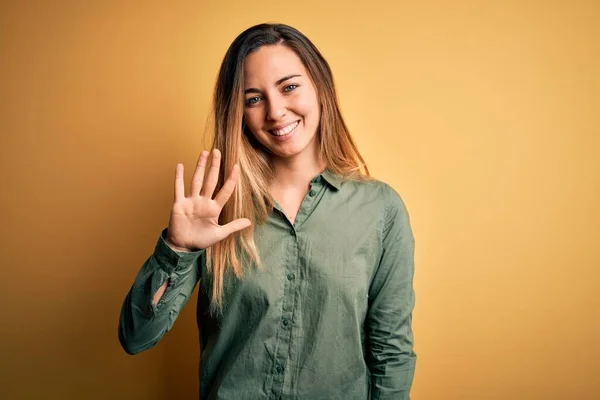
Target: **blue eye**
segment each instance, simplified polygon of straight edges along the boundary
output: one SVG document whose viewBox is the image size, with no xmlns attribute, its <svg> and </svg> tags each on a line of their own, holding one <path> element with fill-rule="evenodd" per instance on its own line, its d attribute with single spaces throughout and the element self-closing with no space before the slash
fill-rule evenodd
<svg viewBox="0 0 600 400">
<path fill-rule="evenodd" d="M 289 92 L 295 90 L 298 86 L 299 85 L 292 84 L 290 85 L 289 85 L 284 88 L 284 92 Z"/>
<path fill-rule="evenodd" d="M 261 99 L 258 97 L 254 97 L 246 100 L 246 104 L 248 105 L 252 105 L 257 103 Z"/>
</svg>

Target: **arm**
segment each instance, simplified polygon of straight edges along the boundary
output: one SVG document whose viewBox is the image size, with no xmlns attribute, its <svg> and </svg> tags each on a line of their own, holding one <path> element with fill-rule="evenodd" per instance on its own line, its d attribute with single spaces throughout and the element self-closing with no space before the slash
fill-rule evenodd
<svg viewBox="0 0 600 400">
<path fill-rule="evenodd" d="M 199 280 L 199 263 L 204 261 L 204 250 L 187 253 L 173 251 L 165 241 L 166 233 L 165 228 L 158 240 L 153 254 L 146 261 L 138 273 L 134 282 L 123 303 L 120 316 L 118 331 L 119 340 L 124 350 L 129 354 L 135 354 L 152 347 L 159 342 L 163 335 L 171 329 L 182 307 L 186 304 L 196 285 Z M 164 293 L 159 293 L 160 289 L 164 289 Z"/>
<path fill-rule="evenodd" d="M 367 342 L 367 364 L 371 373 L 371 400 L 408 400 L 415 370 L 416 355 L 413 350 L 412 316 L 415 300 L 413 287 L 414 265 L 414 240 L 407 211 L 400 197 L 393 189 L 389 188 L 388 200 L 384 219 L 382 253 L 379 266 L 374 275 L 369 291 L 369 308 L 365 323 Z"/>
</svg>

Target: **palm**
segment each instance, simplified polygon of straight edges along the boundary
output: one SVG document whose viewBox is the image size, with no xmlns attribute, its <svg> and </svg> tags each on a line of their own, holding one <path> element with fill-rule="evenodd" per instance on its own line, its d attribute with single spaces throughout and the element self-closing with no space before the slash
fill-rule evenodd
<svg viewBox="0 0 600 400">
<path fill-rule="evenodd" d="M 212 198 L 219 175 L 220 163 L 220 154 L 219 150 L 214 150 L 211 167 L 205 179 L 204 178 L 208 155 L 207 151 L 201 154 L 193 177 L 189 195 L 185 196 L 183 180 L 183 165 L 178 163 L 175 180 L 175 200 L 172 210 L 168 230 L 167 243 L 183 250 L 204 249 L 225 238 L 235 232 L 248 227 L 251 222 L 247 219 L 239 219 L 222 226 L 218 222 L 219 216 L 225 204 L 229 199 L 234 190 L 239 172 L 237 164 L 217 195 Z"/>
</svg>

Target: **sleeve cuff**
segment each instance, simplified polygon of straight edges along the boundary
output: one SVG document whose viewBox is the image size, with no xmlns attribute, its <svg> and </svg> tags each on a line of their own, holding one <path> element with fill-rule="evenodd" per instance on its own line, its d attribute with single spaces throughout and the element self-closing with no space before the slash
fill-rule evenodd
<svg viewBox="0 0 600 400">
<path fill-rule="evenodd" d="M 161 233 L 159 238 L 156 244 L 154 254 L 160 264 L 167 273 L 171 273 L 179 266 L 189 265 L 197 260 L 205 251 L 204 249 L 192 252 L 179 252 L 175 251 L 167 244 L 165 240 L 167 232 L 167 227 Z"/>
</svg>

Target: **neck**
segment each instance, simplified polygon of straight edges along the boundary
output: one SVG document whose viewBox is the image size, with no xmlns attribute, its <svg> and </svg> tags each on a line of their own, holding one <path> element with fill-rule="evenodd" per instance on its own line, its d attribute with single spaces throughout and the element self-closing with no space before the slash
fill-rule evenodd
<svg viewBox="0 0 600 400">
<path fill-rule="evenodd" d="M 316 153 L 316 150 L 314 154 L 299 154 L 295 157 L 287 158 L 277 158 L 273 160 L 274 168 L 274 178 L 271 184 L 272 188 L 286 189 L 297 188 L 303 188 L 307 187 L 311 179 L 325 170 L 325 164 Z"/>
</svg>

